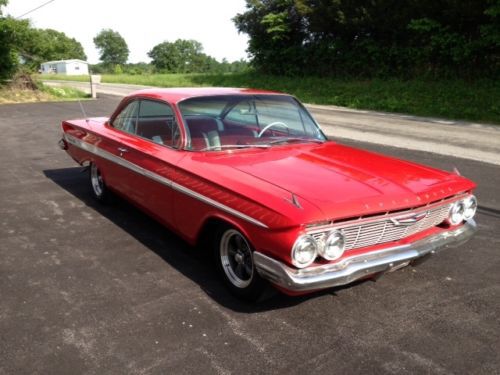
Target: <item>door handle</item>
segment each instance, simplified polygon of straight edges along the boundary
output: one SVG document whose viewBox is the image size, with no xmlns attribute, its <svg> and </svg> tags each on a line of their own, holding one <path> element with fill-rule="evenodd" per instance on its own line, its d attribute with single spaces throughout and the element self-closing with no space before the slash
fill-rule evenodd
<svg viewBox="0 0 500 375">
<path fill-rule="evenodd" d="M 122 147 L 118 147 L 117 149 L 119 152 L 121 157 L 122 155 L 123 157 L 123 154 L 128 152 L 129 150 L 126 148 Z"/>
</svg>

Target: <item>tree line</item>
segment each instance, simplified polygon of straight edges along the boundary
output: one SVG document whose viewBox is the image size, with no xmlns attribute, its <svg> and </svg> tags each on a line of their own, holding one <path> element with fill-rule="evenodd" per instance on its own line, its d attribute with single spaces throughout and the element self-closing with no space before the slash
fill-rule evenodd
<svg viewBox="0 0 500 375">
<path fill-rule="evenodd" d="M 153 47 L 148 54 L 152 63 L 128 64 L 129 49 L 125 40 L 118 32 L 109 29 L 100 31 L 93 40 L 100 55 L 100 63 L 91 67 L 94 73 L 184 73 L 239 72 L 247 69 L 249 65 L 258 72 L 281 75 L 303 75 L 349 77 L 424 77 L 453 78 L 499 77 L 500 65 L 500 0 L 246 0 L 246 11 L 235 16 L 233 20 L 239 32 L 248 34 L 250 63 L 243 60 L 234 62 L 218 61 L 204 52 L 202 44 L 194 40 L 165 41 Z M 11 76 L 22 62 L 23 67 L 36 71 L 42 61 L 76 58 L 86 60 L 82 45 L 76 40 L 54 30 L 32 28 L 29 21 L 2 16 L 2 8 L 9 0 L 0 0 L 0 80 Z"/>
<path fill-rule="evenodd" d="M 456 77 L 498 76 L 500 64 L 500 0 L 302 0 L 246 0 L 246 11 L 236 16 L 234 21 L 239 31 L 250 36 L 249 50 L 252 60 L 252 65 L 261 72 L 276 74 L 354 76 L 392 76 L 413 77 L 417 76 Z"/>
<path fill-rule="evenodd" d="M 94 39 L 94 44 L 99 51 L 101 63 L 92 67 L 94 72 L 99 73 L 127 73 L 131 74 L 150 73 L 156 72 L 161 73 L 224 73 L 244 71 L 247 67 L 247 63 L 243 60 L 231 62 L 224 59 L 220 62 L 213 57 L 204 53 L 202 44 L 195 40 L 190 40 L 178 39 L 173 42 L 164 41 L 155 46 L 148 52 L 148 56 L 152 59 L 150 64 L 146 63 L 127 64 L 129 54 L 129 50 L 125 40 L 118 32 L 108 29 L 100 32 Z"/>
<path fill-rule="evenodd" d="M 151 63 L 127 63 L 129 55 L 129 48 L 124 38 L 116 31 L 106 29 L 98 33 L 94 39 L 94 43 L 99 52 L 100 64 L 91 65 L 91 72 L 96 73 L 125 73 L 132 74 L 155 73 L 216 73 L 239 72 L 247 69 L 247 62 L 242 60 L 229 63 L 226 59 L 220 62 L 214 58 L 204 53 L 202 44 L 194 40 L 185 40 L 179 39 L 173 42 L 166 41 L 154 46 L 148 54 L 152 59 Z M 19 20 L 9 16 L 3 16 L 2 7 L 6 5 L 9 0 L 0 0 L 0 80 L 11 78 L 19 69 L 30 72 L 37 72 L 40 68 L 40 64 L 47 61 L 71 59 L 87 59 L 81 43 L 56 30 L 33 28 L 28 20 Z"/>
</svg>

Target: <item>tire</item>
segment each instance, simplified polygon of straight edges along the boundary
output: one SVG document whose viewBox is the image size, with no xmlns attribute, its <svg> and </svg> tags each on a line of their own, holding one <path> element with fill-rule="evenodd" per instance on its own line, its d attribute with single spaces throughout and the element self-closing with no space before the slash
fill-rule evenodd
<svg viewBox="0 0 500 375">
<path fill-rule="evenodd" d="M 92 195 L 99 203 L 104 203 L 108 200 L 109 192 L 99 169 L 95 163 L 91 163 L 89 170 L 89 181 Z"/>
<path fill-rule="evenodd" d="M 213 246 L 214 254 L 218 270 L 226 285 L 233 294 L 238 297 L 253 302 L 258 300 L 264 293 L 267 287 L 267 283 L 258 273 L 253 260 L 253 250 L 249 242 L 242 233 L 230 226 L 220 226 L 216 233 Z"/>
</svg>

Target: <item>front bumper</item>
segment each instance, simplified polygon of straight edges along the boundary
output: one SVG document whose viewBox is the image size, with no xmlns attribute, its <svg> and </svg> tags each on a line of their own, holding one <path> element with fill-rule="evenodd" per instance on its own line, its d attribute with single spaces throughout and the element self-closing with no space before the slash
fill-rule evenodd
<svg viewBox="0 0 500 375">
<path fill-rule="evenodd" d="M 335 263 L 301 269 L 294 268 L 258 252 L 254 252 L 254 261 L 258 271 L 262 277 L 287 290 L 294 292 L 302 292 L 318 290 L 347 284 L 374 274 L 390 271 L 404 266 L 418 259 L 446 248 L 458 246 L 468 241 L 478 229 L 474 220 L 469 220 L 461 227 L 427 237 L 412 243 L 394 246 L 380 250 L 345 258 Z"/>
</svg>

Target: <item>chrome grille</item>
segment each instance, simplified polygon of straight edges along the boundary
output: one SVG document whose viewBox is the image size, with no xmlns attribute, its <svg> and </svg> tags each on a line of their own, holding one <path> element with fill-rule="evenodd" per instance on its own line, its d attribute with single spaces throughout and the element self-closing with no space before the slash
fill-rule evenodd
<svg viewBox="0 0 500 375">
<path fill-rule="evenodd" d="M 451 203 L 426 209 L 418 209 L 399 213 L 395 215 L 385 215 L 379 218 L 374 218 L 364 223 L 357 224 L 350 222 L 341 223 L 337 226 L 334 224 L 329 228 L 310 234 L 319 242 L 324 241 L 330 230 L 335 229 L 341 230 L 345 237 L 345 249 L 347 250 L 369 246 L 399 240 L 431 228 L 443 222 L 447 218 Z M 419 221 L 413 222 L 400 223 L 405 221 L 404 219 L 416 215 L 422 216 Z M 398 225 L 398 218 L 400 222 Z"/>
</svg>

